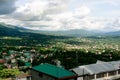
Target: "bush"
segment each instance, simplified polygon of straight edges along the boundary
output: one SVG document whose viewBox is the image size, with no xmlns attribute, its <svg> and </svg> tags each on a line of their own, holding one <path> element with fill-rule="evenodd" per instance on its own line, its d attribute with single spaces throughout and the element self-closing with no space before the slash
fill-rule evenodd
<svg viewBox="0 0 120 80">
<path fill-rule="evenodd" d="M 0 70 L 0 78 L 7 78 L 19 75 L 20 73 L 21 72 L 17 69 L 2 69 L 4 70 Z"/>
</svg>

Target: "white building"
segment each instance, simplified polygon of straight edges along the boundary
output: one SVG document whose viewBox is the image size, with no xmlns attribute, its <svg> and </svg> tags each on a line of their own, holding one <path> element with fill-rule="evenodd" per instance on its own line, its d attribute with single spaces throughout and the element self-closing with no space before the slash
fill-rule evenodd
<svg viewBox="0 0 120 80">
<path fill-rule="evenodd" d="M 120 78 L 120 61 L 114 61 L 110 62 L 101 62 L 94 64 L 79 66 L 70 70 L 72 71 L 78 75 L 78 76 L 77 80 L 113 80 L 119 78 Z"/>
</svg>

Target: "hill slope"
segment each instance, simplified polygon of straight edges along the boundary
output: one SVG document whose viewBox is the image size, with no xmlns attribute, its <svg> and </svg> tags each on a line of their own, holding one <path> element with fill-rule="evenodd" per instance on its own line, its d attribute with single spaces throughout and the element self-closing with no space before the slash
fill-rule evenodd
<svg viewBox="0 0 120 80">
<path fill-rule="evenodd" d="M 120 36 L 120 31 L 114 31 L 116 32 L 111 32 L 107 33 L 107 35 L 114 36 Z"/>
<path fill-rule="evenodd" d="M 66 36 L 79 37 L 93 36 L 104 34 L 100 32 L 91 31 L 80 29 L 72 29 L 74 30 L 69 30 L 61 31 L 63 30 L 59 31 L 48 31 L 34 30 L 29 30 L 30 32 L 37 33 L 46 34 L 53 35 L 62 36 Z"/>
<path fill-rule="evenodd" d="M 21 28 L 17 28 L 19 27 L 4 24 L 0 24 L 0 42 L 1 46 L 6 46 L 4 45 L 8 46 L 6 45 L 15 46 L 34 46 L 40 44 L 40 45 L 43 44 L 50 44 L 48 43 L 54 39 L 63 39 L 67 37 L 59 36 L 55 36 L 40 34 L 36 33 L 24 32 L 27 31 L 23 29 L 21 33 Z M 19 38 L 21 39 L 16 39 L 16 37 Z"/>
</svg>

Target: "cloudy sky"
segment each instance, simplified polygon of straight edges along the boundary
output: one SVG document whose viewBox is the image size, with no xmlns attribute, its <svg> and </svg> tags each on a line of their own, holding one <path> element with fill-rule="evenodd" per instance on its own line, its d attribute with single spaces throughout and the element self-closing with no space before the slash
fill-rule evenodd
<svg viewBox="0 0 120 80">
<path fill-rule="evenodd" d="M 120 0 L 0 0 L 0 22 L 9 24 L 16 25 L 21 27 L 25 27 L 30 29 L 39 30 L 60 30 L 79 29 L 94 30 L 109 31 L 113 31 L 120 30 Z"/>
</svg>

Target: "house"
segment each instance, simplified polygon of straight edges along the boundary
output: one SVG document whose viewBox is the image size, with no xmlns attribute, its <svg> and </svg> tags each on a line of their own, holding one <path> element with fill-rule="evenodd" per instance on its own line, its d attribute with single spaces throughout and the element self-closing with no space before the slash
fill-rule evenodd
<svg viewBox="0 0 120 80">
<path fill-rule="evenodd" d="M 72 71 L 78 75 L 78 76 L 77 80 L 113 80 L 119 78 L 120 78 L 120 61 L 114 61 L 110 62 L 99 62 L 95 64 L 85 65 L 79 66 L 75 68 L 71 69 L 71 71 Z"/>
<path fill-rule="evenodd" d="M 4 64 L 6 61 L 7 60 L 1 59 L 0 60 L 0 64 Z"/>
<path fill-rule="evenodd" d="M 15 77 L 17 78 L 14 80 L 31 80 L 31 75 L 25 74 L 21 74 Z"/>
<path fill-rule="evenodd" d="M 73 73 L 63 68 L 55 66 L 56 65 L 47 64 L 49 63 L 43 63 L 45 64 L 41 64 L 32 68 L 31 71 L 31 80 L 77 80 L 77 78 L 76 74 Z"/>
</svg>

